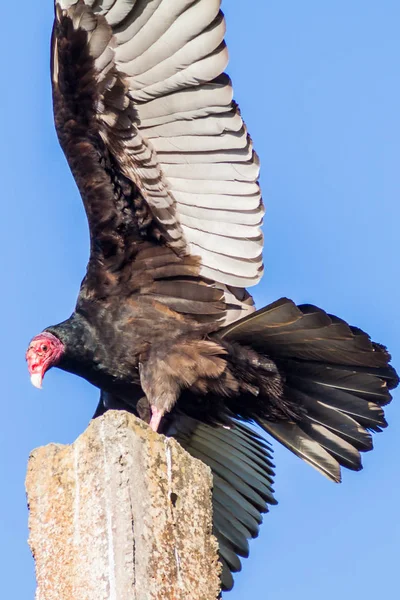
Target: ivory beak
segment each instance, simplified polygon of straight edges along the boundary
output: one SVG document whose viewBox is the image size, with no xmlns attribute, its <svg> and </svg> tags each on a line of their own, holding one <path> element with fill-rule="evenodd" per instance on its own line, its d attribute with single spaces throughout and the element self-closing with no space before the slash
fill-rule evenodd
<svg viewBox="0 0 400 600">
<path fill-rule="evenodd" d="M 37 373 L 32 373 L 30 379 L 33 386 L 39 389 L 43 388 L 42 387 L 42 374 L 39 372 L 35 372 Z"/>
</svg>

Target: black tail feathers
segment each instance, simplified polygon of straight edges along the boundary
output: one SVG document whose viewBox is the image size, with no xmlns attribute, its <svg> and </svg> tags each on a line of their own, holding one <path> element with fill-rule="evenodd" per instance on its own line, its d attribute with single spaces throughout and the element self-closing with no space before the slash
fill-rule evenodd
<svg viewBox="0 0 400 600">
<path fill-rule="evenodd" d="M 298 413 L 298 417 L 291 420 L 267 420 L 262 417 L 256 419 L 261 427 L 297 455 L 334 481 L 340 481 L 340 465 L 356 471 L 362 469 L 360 452 L 372 449 L 371 431 L 379 431 L 387 425 L 382 407 L 391 400 L 390 390 L 398 384 L 399 380 L 395 371 L 389 364 L 390 356 L 384 347 L 371 341 L 367 334 L 314 306 L 308 305 L 297 306 L 290 300 L 284 298 L 218 332 L 219 338 L 249 346 L 275 362 L 283 380 L 283 401 Z"/>
</svg>

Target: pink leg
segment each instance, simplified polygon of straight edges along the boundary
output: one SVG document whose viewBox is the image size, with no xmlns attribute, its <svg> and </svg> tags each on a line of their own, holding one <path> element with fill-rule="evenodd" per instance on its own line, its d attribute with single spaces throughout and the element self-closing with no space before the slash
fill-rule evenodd
<svg viewBox="0 0 400 600">
<path fill-rule="evenodd" d="M 152 414 L 149 425 L 154 432 L 157 432 L 160 424 L 160 422 L 163 416 L 164 412 L 152 405 L 151 406 L 151 412 Z"/>
</svg>

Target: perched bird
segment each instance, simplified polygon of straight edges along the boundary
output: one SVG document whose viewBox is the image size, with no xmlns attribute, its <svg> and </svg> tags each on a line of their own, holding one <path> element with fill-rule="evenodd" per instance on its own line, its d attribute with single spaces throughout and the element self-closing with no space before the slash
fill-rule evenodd
<svg viewBox="0 0 400 600">
<path fill-rule="evenodd" d="M 232 587 L 232 573 L 240 569 L 240 556 L 248 556 L 248 539 L 257 536 L 263 513 L 274 500 L 272 487 L 273 473 L 270 443 L 247 424 L 255 424 L 334 481 L 340 481 L 340 466 L 361 470 L 360 452 L 372 449 L 371 433 L 387 426 L 382 410 L 398 380 L 385 347 L 371 341 L 367 334 L 312 305 L 297 306 L 291 300 L 281 299 L 257 312 L 246 288 L 257 283 L 262 275 L 262 202 L 258 183 L 259 162 L 232 93 L 231 80 L 223 73 L 229 59 L 224 41 L 225 23 L 219 0 L 56 0 L 51 63 L 55 122 L 58 136 L 82 197 L 90 227 L 91 247 L 90 259 L 73 315 L 62 323 L 50 327 L 32 339 L 26 355 L 32 383 L 40 388 L 45 372 L 54 366 L 81 376 L 102 390 L 96 417 L 110 408 L 130 410 L 147 421 L 154 430 L 176 438 L 191 454 L 208 464 L 214 473 L 214 530 L 219 542 L 223 589 Z"/>
</svg>

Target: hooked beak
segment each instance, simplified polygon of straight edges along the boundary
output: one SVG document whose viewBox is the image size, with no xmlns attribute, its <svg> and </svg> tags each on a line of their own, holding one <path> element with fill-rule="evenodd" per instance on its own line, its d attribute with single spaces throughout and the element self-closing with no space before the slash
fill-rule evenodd
<svg viewBox="0 0 400 600">
<path fill-rule="evenodd" d="M 31 373 L 30 380 L 33 386 L 39 389 L 42 389 L 42 384 L 43 376 L 42 372 L 33 372 L 35 373 Z"/>
<path fill-rule="evenodd" d="M 31 382 L 34 387 L 41 389 L 42 387 L 42 382 L 46 369 L 45 365 L 38 360 L 36 353 L 30 347 L 26 354 L 27 364 Z"/>
</svg>

